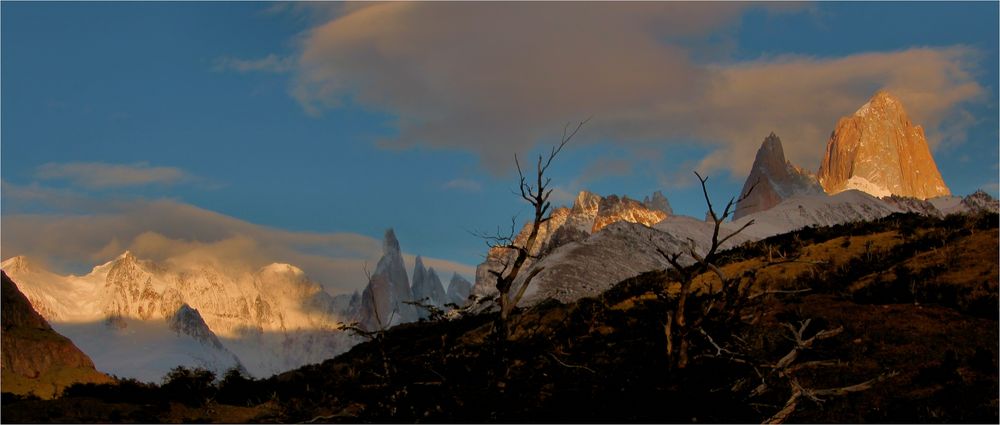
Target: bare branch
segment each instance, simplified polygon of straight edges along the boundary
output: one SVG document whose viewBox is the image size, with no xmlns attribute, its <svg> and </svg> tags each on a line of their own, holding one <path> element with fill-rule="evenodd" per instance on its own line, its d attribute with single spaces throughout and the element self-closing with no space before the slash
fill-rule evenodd
<svg viewBox="0 0 1000 425">
<path fill-rule="evenodd" d="M 552 353 L 548 353 L 551 358 L 561 365 L 568 368 L 573 368 L 582 369 L 590 372 L 596 374 L 597 372 L 587 366 L 579 365 L 568 364 L 561 360 Z"/>
</svg>

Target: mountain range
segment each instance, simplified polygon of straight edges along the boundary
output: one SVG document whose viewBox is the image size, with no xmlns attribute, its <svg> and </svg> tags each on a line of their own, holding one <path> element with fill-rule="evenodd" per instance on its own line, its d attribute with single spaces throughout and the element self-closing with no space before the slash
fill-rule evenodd
<svg viewBox="0 0 1000 425">
<path fill-rule="evenodd" d="M 490 272 L 513 260 L 513 252 L 497 247 L 490 249 L 484 262 L 477 267 L 474 284 L 455 273 L 446 288 L 437 272 L 418 256 L 409 275 L 394 230 L 385 231 L 382 256 L 361 292 L 332 296 L 295 265 L 276 263 L 254 270 L 236 269 L 209 261 L 181 264 L 174 262 L 158 263 L 138 258 L 128 251 L 80 276 L 54 274 L 26 257 L 12 257 L 1 264 L 36 311 L 61 334 L 74 341 L 100 371 L 155 382 L 176 365 L 203 367 L 221 373 L 235 367 L 256 376 L 265 376 L 337 356 L 363 339 L 339 329 L 346 323 L 371 331 L 430 317 L 430 308 L 447 309 L 449 304 L 462 305 L 472 298 L 496 294 L 495 283 Z M 933 161 L 921 127 L 911 124 L 900 101 L 882 90 L 854 114 L 840 120 L 830 138 L 817 176 L 786 160 L 781 140 L 774 132 L 764 138 L 735 208 L 734 220 L 723 224 L 724 231 L 736 230 L 752 220 L 753 224 L 723 248 L 806 227 L 874 219 L 902 211 L 936 216 L 978 209 L 998 211 L 997 201 L 981 191 L 965 197 L 951 196 Z M 568 302 L 603 292 L 613 284 L 642 273 L 669 267 L 659 251 L 674 252 L 707 242 L 712 232 L 712 222 L 674 214 L 667 198 L 659 191 L 640 200 L 581 191 L 570 206 L 552 209 L 551 218 L 541 226 L 523 277 L 535 267 L 542 267 L 521 303 L 532 304 L 547 299 Z M 515 244 L 526 243 L 530 222 L 512 237 Z"/>
</svg>

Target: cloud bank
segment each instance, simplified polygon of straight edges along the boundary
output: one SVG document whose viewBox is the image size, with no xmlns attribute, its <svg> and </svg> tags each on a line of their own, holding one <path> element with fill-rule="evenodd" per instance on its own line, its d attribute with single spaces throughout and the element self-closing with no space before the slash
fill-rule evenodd
<svg viewBox="0 0 1000 425">
<path fill-rule="evenodd" d="M 139 200 L 96 202 L 62 192 L 33 187 L 24 187 L 3 183 L 5 210 L 0 222 L 3 231 L 0 243 L 4 259 L 17 255 L 33 257 L 62 272 L 103 263 L 129 249 L 141 258 L 183 264 L 212 263 L 222 267 L 255 269 L 273 262 L 283 262 L 298 266 L 333 292 L 351 291 L 362 288 L 366 282 L 363 270 L 365 263 L 372 270 L 381 255 L 381 241 L 367 236 L 353 233 L 319 233 L 293 232 L 262 226 L 172 200 Z M 469 278 L 474 275 L 474 267 L 441 259 L 425 258 L 425 262 L 443 274 L 457 272 Z M 10 211 L 12 203 L 45 204 L 62 213 L 39 213 Z M 411 264 L 414 255 L 406 254 Z"/>
<path fill-rule="evenodd" d="M 463 149 L 478 153 L 483 164 L 494 172 L 508 171 L 511 152 L 524 152 L 537 144 L 557 139 L 563 123 L 594 117 L 582 135 L 588 141 L 605 140 L 633 148 L 696 142 L 716 148 L 699 166 L 703 171 L 726 170 L 743 177 L 761 140 L 772 130 L 781 136 L 790 160 L 815 169 L 827 138 L 839 117 L 853 112 L 879 88 L 888 88 L 906 104 L 914 121 L 926 126 L 932 146 L 960 141 L 969 122 L 960 105 L 981 98 L 986 91 L 972 77 L 978 64 L 976 52 L 963 46 L 917 47 L 901 51 L 864 53 L 832 58 L 777 56 L 742 62 L 706 62 L 701 52 L 713 50 L 711 35 L 733 30 L 745 9 L 761 6 L 744 3 L 423 3 L 397 2 L 347 9 L 306 33 L 295 69 L 294 95 L 308 112 L 319 114 L 348 100 L 395 114 L 399 135 L 381 142 L 388 148 L 419 146 Z M 798 5 L 765 5 L 793 9 Z"/>
</svg>

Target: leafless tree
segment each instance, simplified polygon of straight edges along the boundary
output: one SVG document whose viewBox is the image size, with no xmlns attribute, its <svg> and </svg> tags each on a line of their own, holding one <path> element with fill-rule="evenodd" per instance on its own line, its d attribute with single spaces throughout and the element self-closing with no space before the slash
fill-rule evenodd
<svg viewBox="0 0 1000 425">
<path fill-rule="evenodd" d="M 709 196 L 706 183 L 708 179 L 695 172 L 700 182 L 708 210 L 708 217 L 713 224 L 713 231 L 708 250 L 703 254 L 698 252 L 697 244 L 689 237 L 686 251 L 668 253 L 659 247 L 655 248 L 673 268 L 673 273 L 681 285 L 676 308 L 668 312 L 664 329 L 665 336 L 667 340 L 667 355 L 670 360 L 670 364 L 682 369 L 687 366 L 689 359 L 688 352 L 690 345 L 689 330 L 697 327 L 703 319 L 713 311 L 730 310 L 728 303 L 738 295 L 739 285 L 734 285 L 729 278 L 716 263 L 721 246 L 753 224 L 754 220 L 750 220 L 734 231 L 722 236 L 723 223 L 732 215 L 734 206 L 748 197 L 756 186 L 756 182 L 738 199 L 731 197 L 721 214 L 717 213 Z M 714 293 L 711 301 L 705 304 L 703 311 L 691 318 L 686 309 L 693 282 L 696 276 L 709 271 L 716 275 L 720 281 L 720 290 Z M 682 266 L 680 261 L 683 255 L 689 255 L 695 262 L 693 267 Z"/>
<path fill-rule="evenodd" d="M 551 148 L 547 156 L 539 155 L 533 175 L 527 177 L 516 153 L 514 157 L 519 177 L 519 196 L 533 207 L 533 215 L 528 236 L 522 241 L 517 240 L 515 230 L 516 218 L 512 218 L 510 231 L 502 235 L 499 229 L 496 235 L 480 235 L 487 243 L 491 250 L 496 249 L 514 253 L 512 256 L 505 256 L 500 270 L 489 270 L 490 274 L 496 278 L 496 288 L 498 292 L 496 302 L 500 310 L 500 321 L 505 324 L 508 318 L 524 295 L 534 278 L 543 271 L 545 267 L 533 267 L 515 289 L 515 284 L 528 266 L 527 261 L 539 259 L 531 253 L 537 240 L 541 226 L 550 220 L 551 204 L 549 200 L 552 193 L 551 180 L 546 174 L 554 159 L 578 132 L 590 119 L 586 119 L 572 128 L 568 123 L 564 128 L 560 142 Z M 498 330 L 506 339 L 506 325 L 501 325 Z"/>
<path fill-rule="evenodd" d="M 717 263 L 721 246 L 755 222 L 751 219 L 735 230 L 723 236 L 722 225 L 732 212 L 732 207 L 750 195 L 755 187 L 756 182 L 737 200 L 731 198 L 721 213 L 717 213 L 708 195 L 707 179 L 695 172 L 701 184 L 713 230 L 708 249 L 703 254 L 699 252 L 694 241 L 689 239 L 686 251 L 668 253 L 657 247 L 657 251 L 673 266 L 672 272 L 681 285 L 676 307 L 668 313 L 664 327 L 670 364 L 682 369 L 688 366 L 692 336 L 697 335 L 711 347 L 697 356 L 720 359 L 746 366 L 754 371 L 760 383 L 744 395 L 748 398 L 759 397 L 778 388 L 790 388 L 790 394 L 784 406 L 765 420 L 764 423 L 782 423 L 788 420 L 803 399 L 822 402 L 824 397 L 839 396 L 870 389 L 877 383 L 894 376 L 894 372 L 883 373 L 874 378 L 857 384 L 833 388 L 815 389 L 802 384 L 798 375 L 801 371 L 842 366 L 842 362 L 831 360 L 798 361 L 802 353 L 812 349 L 816 342 L 835 337 L 843 332 L 843 327 L 810 332 L 811 319 L 805 319 L 797 325 L 781 323 L 790 333 L 794 345 L 789 352 L 776 361 L 769 361 L 751 355 L 742 338 L 734 332 L 740 323 L 753 326 L 760 316 L 760 297 L 769 294 L 797 295 L 812 290 L 808 288 L 785 290 L 763 290 L 750 295 L 751 284 L 742 284 L 727 275 Z M 697 305 L 699 309 L 692 312 L 686 310 L 695 277 L 706 273 L 713 275 L 719 280 L 719 290 L 713 290 L 714 285 L 706 284 L 707 299 Z M 731 344 L 717 341 L 702 325 L 705 321 L 713 321 L 734 333 L 727 338 L 735 342 Z M 767 265 L 801 261 L 795 258 L 774 261 L 769 250 Z M 742 379 L 733 384 L 731 391 L 741 391 L 750 380 Z M 681 255 L 689 255 L 695 262 L 687 268 L 681 265 Z M 751 314 L 743 315 L 749 309 Z"/>
</svg>

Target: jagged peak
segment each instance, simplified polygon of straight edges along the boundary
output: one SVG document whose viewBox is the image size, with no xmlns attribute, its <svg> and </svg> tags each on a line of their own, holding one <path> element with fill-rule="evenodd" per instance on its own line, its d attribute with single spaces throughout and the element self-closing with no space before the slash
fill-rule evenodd
<svg viewBox="0 0 1000 425">
<path fill-rule="evenodd" d="M 783 165 L 787 162 L 783 150 L 783 146 L 780 137 L 778 136 L 772 131 L 763 141 L 756 155 L 755 163 L 760 164 L 766 164 L 768 159 L 777 163 L 773 165 Z"/>
<path fill-rule="evenodd" d="M 885 89 L 879 89 L 873 94 L 871 98 L 854 113 L 854 116 L 861 117 L 868 116 L 872 111 L 905 113 L 902 104 L 898 98 Z"/>
<path fill-rule="evenodd" d="M 415 270 L 420 269 L 422 270 L 425 269 L 425 266 L 421 255 L 417 255 L 415 259 Z"/>
<path fill-rule="evenodd" d="M 174 315 L 178 317 L 182 317 L 186 316 L 197 317 L 201 320 L 201 316 L 198 310 L 192 307 L 186 303 L 182 303 L 180 307 L 179 306 Z"/>
<path fill-rule="evenodd" d="M 600 202 L 602 198 L 601 196 L 585 190 L 581 190 L 574 201 L 572 208 L 572 211 L 596 213 Z"/>
<path fill-rule="evenodd" d="M 385 231 L 383 243 L 383 256 L 391 253 L 398 253 L 401 251 L 399 242 L 395 234 L 394 230 L 390 227 Z"/>
<path fill-rule="evenodd" d="M 0 263 L 0 267 L 7 272 L 23 272 L 31 270 L 33 267 L 33 262 L 27 256 L 21 255 L 11 257 L 11 258 Z"/>
</svg>

